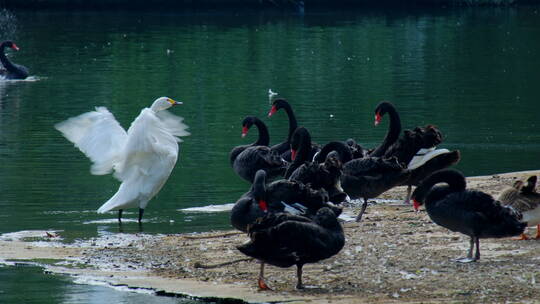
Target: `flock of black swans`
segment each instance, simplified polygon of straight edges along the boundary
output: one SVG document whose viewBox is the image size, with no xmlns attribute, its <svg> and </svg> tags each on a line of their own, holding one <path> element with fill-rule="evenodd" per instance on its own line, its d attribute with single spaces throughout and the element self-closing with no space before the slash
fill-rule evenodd
<svg viewBox="0 0 540 304">
<path fill-rule="evenodd" d="M 269 147 L 269 131 L 264 122 L 255 116 L 247 116 L 242 123 L 242 137 L 246 135 L 254 124 L 258 129 L 258 140 L 251 144 L 235 147 L 229 154 L 231 166 L 238 175 L 252 184 L 251 188 L 238 199 L 231 212 L 231 225 L 237 229 L 248 233 L 250 242 L 237 247 L 242 253 L 262 261 L 258 282 L 259 289 L 269 289 L 264 280 L 264 267 L 266 263 L 280 267 L 297 266 L 297 288 L 302 288 L 302 268 L 304 264 L 317 262 L 337 254 L 345 244 L 344 232 L 338 218 L 342 212 L 342 205 L 353 199 L 363 199 L 356 221 L 360 222 L 367 207 L 369 200 L 396 186 L 407 186 L 406 204 L 412 199 L 415 211 L 423 204 L 428 215 L 437 224 L 450 230 L 462 233 L 470 237 L 470 247 L 467 257 L 455 260 L 462 263 L 480 260 L 479 238 L 500 238 L 522 234 L 527 226 L 540 224 L 540 195 L 534 192 L 534 185 L 530 191 L 539 197 L 523 198 L 524 191 L 514 189 L 518 196 L 528 203 L 529 209 L 511 207 L 516 197 L 497 200 L 483 192 L 466 189 L 466 180 L 462 173 L 449 167 L 460 161 L 460 152 L 435 148 L 443 139 L 440 130 L 433 125 L 420 126 L 402 133 L 400 117 L 394 105 L 386 101 L 379 103 L 375 109 L 375 125 L 379 124 L 385 116 L 389 116 L 389 128 L 383 142 L 372 150 L 362 147 L 353 139 L 336 140 L 320 146 L 312 142 L 310 133 L 305 127 L 299 126 L 291 106 L 284 98 L 273 101 L 268 117 L 283 109 L 289 117 L 289 131 L 285 142 Z"/>
<path fill-rule="evenodd" d="M 254 143 L 236 147 L 229 153 L 230 165 L 239 176 L 252 184 L 251 188 L 236 201 L 229 218 L 233 227 L 249 234 L 250 241 L 237 247 L 242 253 L 261 261 L 258 284 L 261 289 L 269 289 L 264 280 L 264 267 L 266 263 L 281 267 L 297 266 L 297 289 L 303 288 L 302 269 L 304 264 L 317 262 L 337 254 L 345 244 L 344 232 L 338 218 L 342 212 L 342 205 L 353 199 L 363 199 L 356 221 L 360 222 L 370 200 L 396 186 L 407 185 L 406 203 L 413 199 L 413 208 L 417 210 L 423 204 L 433 222 L 450 230 L 462 233 L 470 237 L 470 247 L 467 257 L 456 260 L 460 262 L 472 262 L 480 259 L 479 239 L 508 237 L 521 234 L 522 239 L 528 238 L 524 233 L 526 226 L 538 225 L 536 238 L 540 238 L 540 194 L 535 192 L 536 176 L 530 177 L 527 182 L 519 181 L 501 193 L 497 200 L 485 193 L 467 189 L 465 177 L 458 170 L 446 169 L 460 161 L 460 152 L 435 148 L 444 139 L 439 129 L 432 125 L 402 131 L 400 117 L 394 105 L 384 100 L 375 107 L 375 125 L 379 124 L 386 114 L 389 118 L 389 129 L 382 143 L 373 149 L 366 149 L 352 139 L 336 140 L 320 146 L 312 142 L 310 132 L 304 127 L 299 126 L 291 105 L 284 99 L 274 99 L 268 117 L 283 109 L 289 117 L 288 137 L 281 143 L 271 146 L 268 128 L 257 116 L 248 116 L 242 122 L 242 138 L 255 126 L 258 131 L 258 139 Z M 0 72 L 4 79 L 25 79 L 29 75 L 26 67 L 13 63 L 6 58 L 5 49 L 20 50 L 11 40 L 0 43 L 0 60 L 4 68 Z M 164 97 L 154 101 L 152 109 L 163 100 L 164 106 L 155 113 L 178 103 Z M 188 127 L 182 124 L 182 130 L 170 133 L 176 137 L 190 135 L 184 130 Z"/>
</svg>

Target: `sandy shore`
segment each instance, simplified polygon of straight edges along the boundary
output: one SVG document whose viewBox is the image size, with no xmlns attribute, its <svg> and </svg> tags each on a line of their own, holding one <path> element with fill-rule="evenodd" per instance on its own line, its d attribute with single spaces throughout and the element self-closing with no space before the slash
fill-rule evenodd
<svg viewBox="0 0 540 304">
<path fill-rule="evenodd" d="M 247 236 L 231 231 L 159 236 L 119 234 L 107 240 L 91 240 L 84 246 L 73 246 L 55 242 L 45 245 L 41 242 L 25 242 L 21 240 L 0 239 L 0 261 L 38 260 L 46 264 L 48 270 L 116 285 L 154 289 L 160 294 L 177 294 L 206 299 L 228 299 L 232 301 L 242 300 L 248 302 L 294 301 L 316 303 L 444 302 L 503 302 L 540 303 L 540 241 L 535 240 L 491 239 L 481 241 L 482 257 L 480 262 L 467 264 L 454 263 L 451 259 L 464 256 L 468 245 L 468 238 L 440 227 L 432 223 L 425 212 L 413 213 L 411 207 L 394 203 L 370 205 L 361 224 L 350 222 L 344 223 L 347 240 L 345 247 L 338 255 L 317 264 L 309 264 L 304 267 L 304 283 L 309 287 L 301 291 L 294 290 L 295 268 L 284 269 L 268 266 L 266 274 L 268 283 L 274 291 L 258 291 L 256 281 L 259 263 L 248 259 L 236 250 L 235 246 L 248 240 Z M 495 195 L 517 178 L 525 178 L 540 171 L 529 171 L 468 178 L 468 186 Z M 401 200 L 405 194 L 405 187 L 398 187 L 382 195 L 382 199 Z M 346 207 L 346 213 L 356 214 L 358 206 Z"/>
</svg>

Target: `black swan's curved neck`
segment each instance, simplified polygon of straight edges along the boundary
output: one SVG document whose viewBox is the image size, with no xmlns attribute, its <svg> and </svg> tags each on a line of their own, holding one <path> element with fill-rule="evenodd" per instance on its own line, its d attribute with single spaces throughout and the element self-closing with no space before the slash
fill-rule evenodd
<svg viewBox="0 0 540 304">
<path fill-rule="evenodd" d="M 263 200 L 265 199 L 266 189 L 266 172 L 263 170 L 258 170 L 254 178 L 253 184 L 251 190 L 256 200 Z"/>
<path fill-rule="evenodd" d="M 294 136 L 298 139 L 298 143 L 296 155 L 294 162 L 304 162 L 309 160 L 309 156 L 312 148 L 311 137 L 306 128 L 300 127 L 295 131 Z M 293 146 L 295 145 L 290 145 Z"/>
<path fill-rule="evenodd" d="M 336 151 L 338 154 L 342 163 L 345 163 L 352 160 L 352 154 L 350 149 L 347 144 L 339 141 L 333 141 L 326 144 L 317 155 L 314 162 L 321 163 L 325 161 L 328 154 L 333 151 Z"/>
<path fill-rule="evenodd" d="M 268 129 L 264 122 L 257 118 L 255 118 L 253 123 L 257 127 L 259 134 L 257 141 L 253 144 L 256 145 L 268 146 L 270 141 Z"/>
<path fill-rule="evenodd" d="M 0 60 L 2 64 L 6 69 L 6 70 L 11 71 L 16 70 L 16 68 L 6 56 L 5 53 L 5 49 L 6 45 L 5 44 L 1 44 L 0 47 Z"/>
<path fill-rule="evenodd" d="M 424 199 L 428 196 L 439 196 L 448 194 L 448 193 L 464 191 L 467 186 L 467 183 L 462 173 L 456 170 L 450 169 L 438 171 L 428 177 L 415 189 L 413 193 L 413 197 L 418 198 L 425 203 L 429 204 L 428 200 Z M 445 183 L 449 185 L 443 188 L 438 188 L 438 191 L 435 191 L 435 187 L 432 191 L 432 187 L 439 183 Z"/>
<path fill-rule="evenodd" d="M 283 108 L 286 112 L 289 120 L 289 130 L 287 140 L 287 142 L 290 142 L 293 134 L 294 132 L 298 127 L 298 125 L 296 117 L 292 109 L 292 108 L 288 102 L 283 103 Z"/>
<path fill-rule="evenodd" d="M 383 141 L 370 155 L 378 157 L 383 156 L 387 149 L 398 140 L 401 132 L 401 123 L 399 115 L 396 109 L 391 103 L 387 102 L 383 102 L 377 107 L 378 111 L 375 112 L 381 116 L 385 114 L 383 113 L 388 113 L 390 119 L 389 126 L 387 133 Z"/>
</svg>

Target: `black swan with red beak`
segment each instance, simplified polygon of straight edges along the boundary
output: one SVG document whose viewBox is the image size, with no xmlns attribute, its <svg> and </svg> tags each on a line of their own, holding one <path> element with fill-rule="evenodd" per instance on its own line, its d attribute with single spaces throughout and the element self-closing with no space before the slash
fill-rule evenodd
<svg viewBox="0 0 540 304">
<path fill-rule="evenodd" d="M 259 134 L 257 141 L 251 144 L 247 145 L 238 146 L 232 149 L 229 155 L 229 159 L 234 171 L 241 177 L 247 181 L 252 182 L 257 171 L 261 169 L 265 170 L 268 174 L 270 179 L 284 174 L 287 167 L 287 162 L 282 159 L 282 157 L 268 147 L 269 141 L 269 134 L 266 126 L 259 118 L 252 116 L 247 116 L 242 123 L 242 137 L 246 136 L 250 128 L 254 125 L 258 128 Z"/>
<path fill-rule="evenodd" d="M 414 191 L 412 195 L 414 202 L 413 206 L 417 210 L 421 205 L 425 205 L 425 209 L 433 222 L 452 231 L 459 232 L 470 237 L 470 247 L 467 257 L 456 260 L 460 262 L 472 262 L 480 259 L 479 238 L 500 238 L 521 235 L 528 224 L 520 222 L 521 214 L 513 209 L 502 205 L 491 196 L 480 191 L 466 189 L 466 180 L 462 173 L 456 170 L 446 169 L 435 172 L 424 180 Z M 476 251 L 473 257 L 473 250 L 476 245 Z M 439 183 L 446 183 L 446 185 L 435 185 Z"/>
<path fill-rule="evenodd" d="M 312 217 L 321 207 L 328 207 L 340 215 L 341 209 L 328 203 L 328 193 L 324 190 L 316 190 L 307 185 L 295 181 L 279 180 L 267 184 L 267 173 L 263 170 L 259 170 L 256 174 L 251 189 L 240 197 L 235 204 L 231 212 L 231 222 L 232 226 L 241 231 L 246 232 L 248 225 L 254 223 L 256 219 L 263 216 L 267 213 L 286 212 Z"/>
<path fill-rule="evenodd" d="M 338 253 L 343 248 L 345 241 L 344 231 L 337 219 L 338 215 L 328 208 L 320 208 L 314 217 L 310 218 L 283 213 L 269 213 L 248 227 L 251 241 L 236 248 L 246 255 L 262 261 L 258 284 L 261 289 L 269 289 L 264 280 L 264 263 L 284 268 L 297 265 L 297 280 L 296 289 L 304 288 L 302 280 L 302 266 L 307 263 L 314 263 L 331 257 Z"/>
<path fill-rule="evenodd" d="M 11 41 L 5 41 L 0 44 L 0 61 L 5 69 L 0 69 L 0 75 L 4 76 L 5 79 L 24 79 L 28 77 L 29 73 L 27 68 L 21 65 L 12 63 L 5 55 L 5 49 L 8 48 L 18 51 L 19 49 L 15 43 Z"/>
<path fill-rule="evenodd" d="M 296 117 L 292 108 L 289 102 L 284 99 L 277 99 L 272 102 L 272 106 L 268 114 L 269 118 L 281 109 L 284 109 L 288 117 L 289 123 L 289 128 L 287 138 L 284 142 L 275 145 L 270 147 L 277 152 L 288 162 L 292 161 L 291 156 L 290 145 L 292 138 L 293 134 L 298 127 L 298 123 Z M 311 143 L 309 155 L 310 159 L 318 152 L 319 148 L 317 144 Z"/>
</svg>

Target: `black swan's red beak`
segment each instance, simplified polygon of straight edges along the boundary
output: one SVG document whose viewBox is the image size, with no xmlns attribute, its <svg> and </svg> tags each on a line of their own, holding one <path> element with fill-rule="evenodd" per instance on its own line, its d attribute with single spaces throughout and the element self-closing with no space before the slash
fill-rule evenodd
<svg viewBox="0 0 540 304">
<path fill-rule="evenodd" d="M 265 200 L 259 200 L 259 203 L 258 203 L 261 210 L 263 210 L 265 212 L 269 211 L 268 210 L 268 206 Z"/>
<path fill-rule="evenodd" d="M 293 149 L 291 149 L 291 160 L 292 160 L 294 161 L 296 157 L 297 151 Z"/>
<path fill-rule="evenodd" d="M 14 42 L 11 47 L 13 49 L 17 51 L 19 51 L 19 48 Z"/>
<path fill-rule="evenodd" d="M 241 137 L 243 138 L 247 135 L 249 128 L 245 126 L 243 126 L 242 131 Z"/>
<path fill-rule="evenodd" d="M 271 117 L 277 110 L 276 106 L 274 105 L 273 105 L 270 110 L 268 114 L 268 117 Z"/>
<path fill-rule="evenodd" d="M 374 125 L 376 126 L 380 123 L 382 118 L 380 114 L 378 112 L 375 114 L 375 118 Z"/>
<path fill-rule="evenodd" d="M 413 199 L 413 207 L 415 211 L 419 211 L 420 206 L 421 204 L 415 199 Z"/>
</svg>

